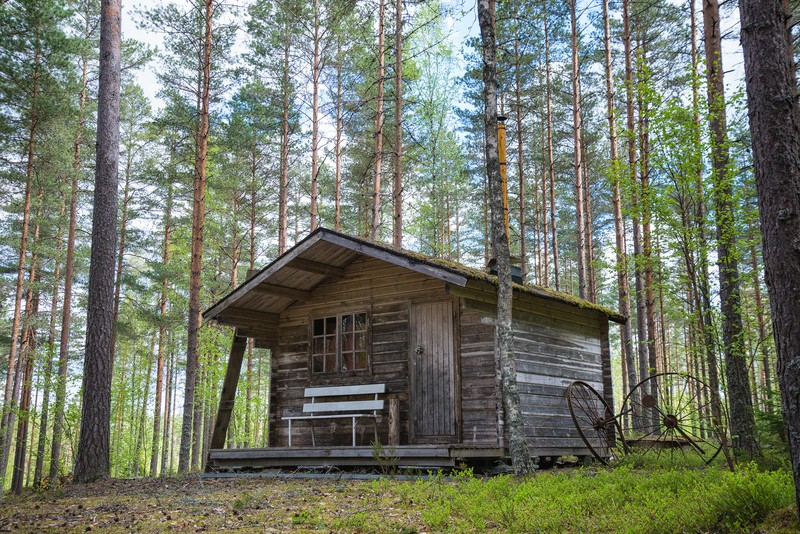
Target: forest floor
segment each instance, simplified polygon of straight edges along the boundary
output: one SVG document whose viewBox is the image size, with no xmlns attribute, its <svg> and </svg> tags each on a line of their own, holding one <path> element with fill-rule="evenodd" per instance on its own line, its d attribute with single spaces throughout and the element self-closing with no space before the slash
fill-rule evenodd
<svg viewBox="0 0 800 534">
<path fill-rule="evenodd" d="M 749 467 L 732 474 L 719 469 L 695 470 L 619 468 L 615 470 L 589 469 L 545 471 L 524 479 L 502 476 L 482 478 L 468 472 L 451 477 L 434 476 L 410 481 L 389 477 L 370 480 L 334 479 L 228 478 L 109 479 L 89 484 L 67 484 L 59 488 L 15 496 L 7 494 L 0 503 L 0 531 L 29 532 L 83 532 L 95 530 L 114 532 L 275 532 L 292 531 L 361 532 L 601 532 L 800 532 L 793 503 L 792 476 L 784 471 L 764 472 Z"/>
</svg>

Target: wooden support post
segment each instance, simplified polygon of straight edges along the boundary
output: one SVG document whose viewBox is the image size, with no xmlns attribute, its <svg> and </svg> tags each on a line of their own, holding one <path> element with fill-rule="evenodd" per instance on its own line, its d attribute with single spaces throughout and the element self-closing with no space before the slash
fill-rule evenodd
<svg viewBox="0 0 800 534">
<path fill-rule="evenodd" d="M 388 398 L 388 446 L 395 446 L 399 445 L 399 418 L 400 420 L 399 399 L 397 396 L 393 395 Z"/>
<path fill-rule="evenodd" d="M 213 432 L 210 449 L 220 449 L 224 448 L 225 442 L 234 404 L 235 396 L 243 359 L 247 344 L 247 338 L 241 337 L 235 329 L 224 381 L 220 398 L 220 402 Z"/>
</svg>

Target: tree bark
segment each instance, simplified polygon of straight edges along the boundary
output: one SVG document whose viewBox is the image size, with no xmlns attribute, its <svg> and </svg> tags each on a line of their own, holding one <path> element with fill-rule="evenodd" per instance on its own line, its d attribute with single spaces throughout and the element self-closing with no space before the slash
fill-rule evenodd
<svg viewBox="0 0 800 534">
<path fill-rule="evenodd" d="M 614 216 L 615 228 L 616 263 L 618 296 L 618 304 L 620 313 L 628 319 L 621 327 L 621 358 L 624 368 L 622 377 L 625 387 L 623 388 L 625 395 L 637 383 L 636 378 L 631 324 L 630 319 L 631 315 L 627 252 L 626 247 L 626 230 L 622 212 L 621 189 L 620 185 L 623 169 L 618 153 L 612 58 L 609 7 L 609 0 L 603 0 L 604 38 L 607 116 L 609 125 L 610 159 L 610 171 L 612 179 L 612 207 Z"/>
<path fill-rule="evenodd" d="M 572 105 L 573 125 L 574 161 L 577 243 L 577 267 L 579 294 L 581 298 L 587 299 L 586 246 L 585 211 L 581 140 L 582 129 L 581 118 L 581 105 L 578 52 L 577 13 L 576 0 L 571 0 L 570 6 L 571 24 L 571 45 L 572 67 L 571 81 L 572 87 Z"/>
<path fill-rule="evenodd" d="M 313 42 L 312 77 L 312 150 L 311 185 L 310 228 L 312 231 L 316 229 L 318 222 L 317 205 L 318 185 L 317 180 L 318 174 L 319 140 L 319 91 L 321 67 L 320 58 L 320 41 L 319 0 L 313 0 Z"/>
<path fill-rule="evenodd" d="M 553 253 L 553 274 L 555 290 L 560 292 L 559 254 L 558 247 L 555 196 L 555 177 L 553 131 L 552 98 L 551 68 L 550 61 L 550 46 L 548 17 L 547 6 L 545 6 L 544 19 L 545 45 L 546 96 L 547 134 L 547 162 L 549 179 L 550 199 L 551 245 Z"/>
<path fill-rule="evenodd" d="M 0 423 L 0 491 L 3 487 L 9 458 L 12 432 L 16 410 L 15 388 L 18 351 L 18 340 L 20 332 L 21 312 L 24 284 L 29 228 L 35 152 L 39 121 L 38 103 L 39 91 L 39 79 L 41 72 L 41 52 L 37 45 L 34 60 L 34 67 L 30 114 L 26 152 L 26 182 L 23 200 L 23 207 L 14 302 L 14 310 L 12 320 L 10 346 L 4 393 L 3 411 Z"/>
<path fill-rule="evenodd" d="M 723 338 L 725 353 L 727 387 L 730 410 L 730 424 L 734 447 L 750 457 L 761 454 L 755 438 L 755 425 L 744 344 L 744 336 L 741 313 L 741 302 L 733 204 L 733 189 L 728 167 L 729 159 L 721 48 L 719 9 L 718 0 L 703 0 L 705 46 L 709 116 L 709 126 L 711 133 L 713 190 L 717 229 L 717 244 L 721 308 L 723 319 Z"/>
<path fill-rule="evenodd" d="M 150 466 L 150 476 L 157 477 L 161 426 L 162 391 L 164 384 L 164 372 L 167 337 L 167 305 L 169 284 L 167 276 L 163 276 L 161 283 L 161 291 L 159 299 L 159 316 L 158 341 L 156 372 L 156 383 L 153 416 L 153 425 L 151 459 Z M 164 216 L 164 230 L 162 242 L 162 267 L 167 268 L 170 261 L 170 250 L 171 244 L 173 188 L 172 175 L 168 179 L 166 200 Z M 170 163 L 172 163 L 174 155 L 174 142 L 170 139 Z M 170 165 L 170 169 L 174 168 Z"/>
<path fill-rule="evenodd" d="M 481 34 L 484 64 L 483 71 L 485 98 L 485 112 L 486 168 L 489 179 L 492 210 L 491 221 L 494 251 L 498 269 L 497 322 L 495 332 L 495 354 L 500 363 L 501 387 L 505 417 L 505 424 L 509 434 L 509 449 L 515 474 L 524 475 L 532 472 L 534 468 L 525 437 L 520 401 L 516 381 L 516 367 L 514 359 L 514 336 L 512 328 L 512 288 L 510 257 L 505 221 L 498 149 L 497 118 L 497 73 L 494 6 L 493 0 L 478 0 L 478 18 Z"/>
<path fill-rule="evenodd" d="M 373 241 L 377 241 L 379 237 L 380 213 L 380 197 L 382 168 L 383 134 L 384 115 L 383 111 L 384 91 L 385 36 L 384 31 L 385 17 L 384 0 L 378 0 L 379 8 L 378 35 L 378 59 L 376 113 L 375 126 L 375 154 L 372 211 L 372 217 L 370 237 Z"/>
<path fill-rule="evenodd" d="M 766 281 L 770 298 L 778 364 L 778 377 L 796 490 L 796 504 L 800 505 L 800 287 L 800 201 L 800 116 L 798 109 L 796 76 L 789 23 L 791 17 L 783 0 L 740 0 L 739 4 L 750 124 L 756 181 L 759 202 Z"/>
<path fill-rule="evenodd" d="M 395 82 L 394 86 L 395 96 L 395 144 L 393 198 L 393 245 L 398 249 L 402 248 L 403 220 L 403 126 L 402 112 L 403 106 L 403 100 L 402 91 L 403 87 L 402 70 L 403 44 L 403 22 L 402 18 L 403 12 L 403 0 L 396 0 L 395 53 Z"/>
<path fill-rule="evenodd" d="M 89 280 L 83 396 L 81 426 L 74 476 L 76 482 L 85 482 L 108 477 L 110 473 L 109 441 L 110 437 L 110 398 L 113 363 L 113 348 L 111 344 L 113 324 L 114 280 L 119 152 L 120 69 L 121 49 L 121 0 L 103 0 L 101 4 L 100 73 L 98 98 L 97 143 L 91 257 Z"/>
<path fill-rule="evenodd" d="M 289 23 L 285 20 L 285 38 L 284 47 L 282 90 L 283 97 L 282 104 L 282 124 L 281 147 L 280 166 L 279 203 L 278 225 L 279 229 L 279 254 L 283 254 L 287 250 L 288 227 L 289 161 L 289 137 L 290 133 L 289 124 L 290 99 L 289 80 L 291 37 Z"/>
<path fill-rule="evenodd" d="M 205 215 L 205 198 L 209 125 L 210 77 L 211 60 L 213 0 L 205 0 L 205 4 L 201 94 L 199 114 L 199 122 L 195 140 L 196 144 L 193 196 L 190 279 L 185 386 L 179 461 L 179 472 L 184 473 L 190 471 L 190 454 L 192 450 L 193 426 L 193 413 L 195 406 L 195 379 L 198 366 L 198 333 L 200 326 L 200 299 L 203 247 L 203 230 Z M 193 436 L 196 441 L 200 436 Z"/>
</svg>

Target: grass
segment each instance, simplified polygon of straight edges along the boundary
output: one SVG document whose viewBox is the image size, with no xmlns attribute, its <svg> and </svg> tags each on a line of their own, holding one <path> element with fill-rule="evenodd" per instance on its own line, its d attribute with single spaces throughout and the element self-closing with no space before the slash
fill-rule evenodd
<svg viewBox="0 0 800 534">
<path fill-rule="evenodd" d="M 403 481 L 385 478 L 370 481 L 336 480 L 235 479 L 112 480 L 19 497 L 7 496 L 0 504 L 0 529 L 33 532 L 83 532 L 88 529 L 115 532 L 221 531 L 260 532 L 294 531 L 375 532 L 606 532 L 798 532 L 791 474 L 784 470 L 764 471 L 751 464 L 734 473 L 718 468 L 637 468 L 553 470 L 522 479 L 507 476 L 479 478 L 466 471 L 451 477 L 434 476 L 427 480 Z"/>
</svg>

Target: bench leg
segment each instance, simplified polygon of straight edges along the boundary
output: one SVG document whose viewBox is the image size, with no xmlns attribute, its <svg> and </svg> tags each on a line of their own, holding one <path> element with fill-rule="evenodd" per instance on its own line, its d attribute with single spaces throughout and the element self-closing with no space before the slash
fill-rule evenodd
<svg viewBox="0 0 800 534">
<path fill-rule="evenodd" d="M 315 439 L 315 429 L 313 420 L 311 420 L 309 419 L 308 421 L 311 427 L 312 445 L 314 447 L 316 446 Z"/>
<path fill-rule="evenodd" d="M 357 446 L 356 445 L 356 417 L 352 417 L 352 437 L 353 447 Z"/>
<path fill-rule="evenodd" d="M 292 445 L 292 420 L 288 418 L 288 446 L 291 447 Z"/>
</svg>

